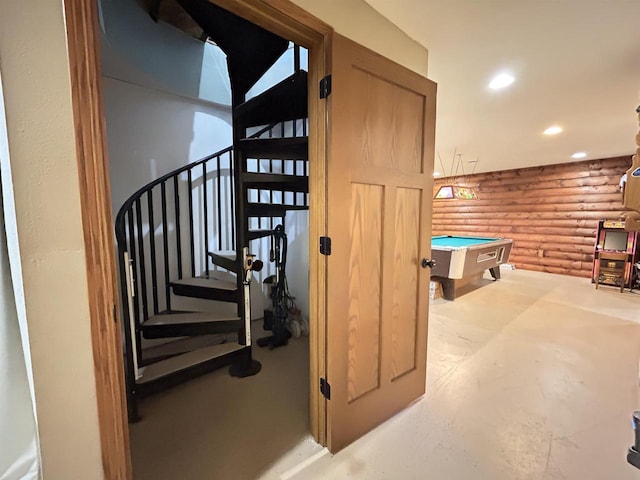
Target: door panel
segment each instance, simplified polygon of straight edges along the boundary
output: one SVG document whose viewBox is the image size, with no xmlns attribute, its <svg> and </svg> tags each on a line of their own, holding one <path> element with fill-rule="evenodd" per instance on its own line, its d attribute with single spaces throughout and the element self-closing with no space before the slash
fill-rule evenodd
<svg viewBox="0 0 640 480">
<path fill-rule="evenodd" d="M 393 253 L 394 261 L 394 270 L 392 320 L 392 380 L 416 368 L 416 328 L 418 324 L 418 270 L 415 263 L 419 256 L 421 190 L 416 189 L 398 188 L 396 192 L 395 230 L 396 234 Z"/>
<path fill-rule="evenodd" d="M 353 183 L 351 187 L 351 205 L 350 224 L 352 228 L 349 268 L 348 348 L 348 403 L 352 402 L 366 393 L 379 387 L 380 336 L 381 318 L 380 304 L 382 275 L 382 259 L 380 254 L 383 228 L 381 215 L 383 204 L 383 188 L 377 185 L 368 185 Z"/>
<path fill-rule="evenodd" d="M 422 258 L 430 255 L 433 153 L 436 84 L 339 35 L 334 35 L 332 51 L 332 93 L 329 99 L 328 214 L 328 233 L 332 240 L 332 254 L 327 260 L 327 379 L 331 386 L 331 399 L 327 401 L 327 439 L 330 450 L 335 452 L 398 412 L 422 395 L 425 389 L 428 311 L 429 271 L 420 267 Z"/>
<path fill-rule="evenodd" d="M 353 160 L 358 163 L 386 168 L 392 166 L 406 172 L 422 172 L 422 148 L 424 117 L 424 110 L 422 104 L 423 97 L 411 91 L 377 76 L 373 73 L 359 69 L 355 64 L 352 73 L 354 83 L 360 86 L 354 93 L 354 102 L 363 107 L 354 111 L 354 122 L 362 126 L 361 148 L 362 156 Z M 401 137 L 403 142 L 397 142 Z"/>
</svg>

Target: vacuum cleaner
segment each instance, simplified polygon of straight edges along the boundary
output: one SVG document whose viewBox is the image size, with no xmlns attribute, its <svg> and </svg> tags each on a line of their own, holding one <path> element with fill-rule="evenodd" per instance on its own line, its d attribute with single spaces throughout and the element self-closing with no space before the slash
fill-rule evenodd
<svg viewBox="0 0 640 480">
<path fill-rule="evenodd" d="M 270 287 L 271 312 L 265 311 L 264 329 L 273 331 L 273 335 L 256 340 L 259 347 L 268 346 L 272 349 L 287 344 L 292 335 L 288 327 L 288 318 L 292 312 L 297 310 L 293 297 L 289 293 L 286 276 L 287 248 L 287 236 L 282 225 L 277 225 L 271 235 L 270 261 L 275 263 L 275 274 L 264 280 Z"/>
</svg>

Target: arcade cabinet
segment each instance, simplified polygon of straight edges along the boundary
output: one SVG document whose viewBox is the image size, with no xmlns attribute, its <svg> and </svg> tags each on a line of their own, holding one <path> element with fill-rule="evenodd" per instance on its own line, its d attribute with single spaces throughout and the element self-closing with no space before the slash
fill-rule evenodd
<svg viewBox="0 0 640 480">
<path fill-rule="evenodd" d="M 625 287 L 632 289 L 637 279 L 634 266 L 640 259 L 638 240 L 638 232 L 625 230 L 626 222 L 618 220 L 601 220 L 598 224 L 598 228 L 594 250 L 594 258 L 592 272 L 592 282 L 595 282 L 597 289 L 600 284 L 618 286 L 622 293 Z"/>
</svg>

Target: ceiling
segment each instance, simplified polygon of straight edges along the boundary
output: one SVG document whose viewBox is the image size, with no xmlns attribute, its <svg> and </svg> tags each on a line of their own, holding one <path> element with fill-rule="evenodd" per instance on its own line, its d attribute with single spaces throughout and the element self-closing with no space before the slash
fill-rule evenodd
<svg viewBox="0 0 640 480">
<path fill-rule="evenodd" d="M 570 155 L 579 151 L 587 152 L 586 160 L 633 154 L 635 150 L 635 136 L 638 131 L 638 118 L 634 110 L 640 102 L 640 0 L 366 0 L 370 5 L 429 50 L 429 77 L 438 84 L 436 131 L 436 171 L 448 175 L 454 164 L 454 150 L 460 154 L 461 163 L 468 175 L 475 165 L 475 173 L 575 161 Z M 510 72 L 516 79 L 511 86 L 501 90 L 492 90 L 487 87 L 493 75 L 504 71 Z M 563 132 L 553 137 L 541 133 L 551 125 L 562 126 Z"/>
</svg>

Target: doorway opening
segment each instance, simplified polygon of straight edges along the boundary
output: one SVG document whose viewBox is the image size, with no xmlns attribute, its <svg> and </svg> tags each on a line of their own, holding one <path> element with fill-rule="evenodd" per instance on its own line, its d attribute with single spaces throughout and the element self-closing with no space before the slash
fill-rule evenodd
<svg viewBox="0 0 640 480">
<path fill-rule="evenodd" d="M 307 50 L 204 1 L 160 2 L 169 8 L 145 11 L 140 5 L 122 0 L 102 5 L 101 16 L 105 110 L 118 249 L 125 344 L 128 411 L 132 424 L 130 428 L 135 478 L 158 478 L 158 472 L 166 472 L 173 457 L 183 473 L 186 460 L 195 471 L 217 472 L 216 476 L 237 470 L 233 452 L 254 442 L 250 476 L 254 476 L 309 436 L 309 301 L 309 125 L 307 95 L 308 71 Z M 241 246 L 265 264 L 263 272 L 253 271 L 250 300 L 243 295 L 247 269 Z M 256 348 L 255 340 L 273 333 L 290 344 L 273 350 Z M 174 456 L 176 452 L 197 451 L 193 444 L 217 454 L 203 456 L 205 463 Z M 240 370 L 240 377 L 256 374 L 256 358 L 264 365 L 258 376 L 240 380 L 227 376 L 226 365 Z M 310 453 L 321 447 L 306 441 Z M 168 441 L 177 434 L 181 441 Z"/>
</svg>

